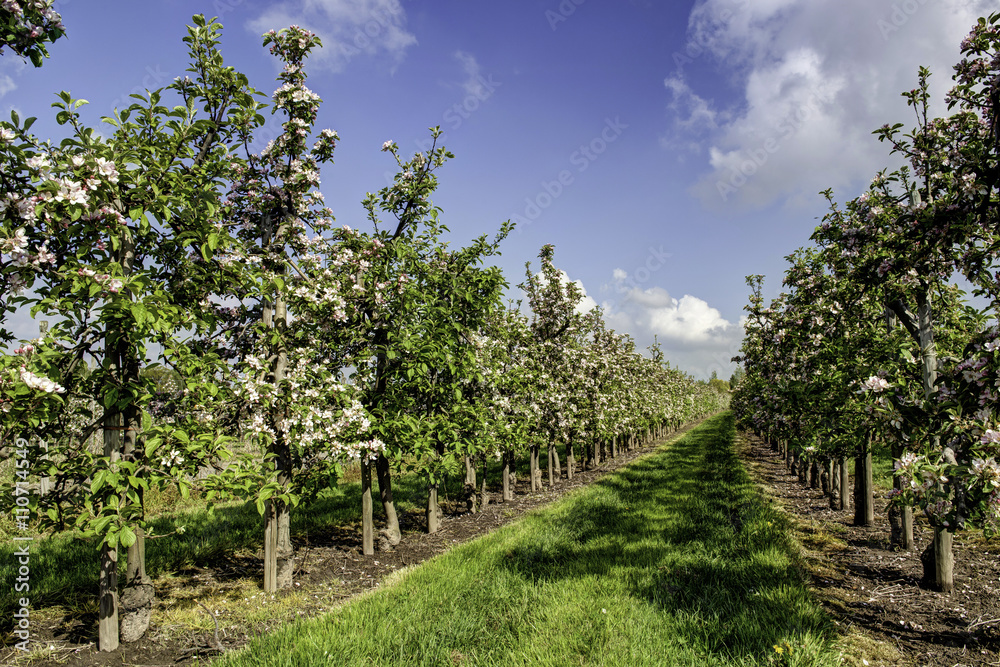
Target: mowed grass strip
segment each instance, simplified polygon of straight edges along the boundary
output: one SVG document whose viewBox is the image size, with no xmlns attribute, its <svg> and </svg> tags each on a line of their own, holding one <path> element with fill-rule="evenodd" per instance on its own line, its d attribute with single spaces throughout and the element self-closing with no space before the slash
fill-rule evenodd
<svg viewBox="0 0 1000 667">
<path fill-rule="evenodd" d="M 795 551 L 784 519 L 759 495 L 733 451 L 733 418 L 725 413 L 596 484 L 504 528 L 394 576 L 380 588 L 324 616 L 296 622 L 212 663 L 217 667 L 348 665 L 817 665 L 840 664 L 828 620 L 808 594 L 795 563 Z"/>
</svg>

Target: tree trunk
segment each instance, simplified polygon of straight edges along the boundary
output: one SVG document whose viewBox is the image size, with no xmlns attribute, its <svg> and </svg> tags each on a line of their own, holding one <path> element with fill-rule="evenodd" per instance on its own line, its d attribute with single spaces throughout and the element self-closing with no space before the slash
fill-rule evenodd
<svg viewBox="0 0 1000 667">
<path fill-rule="evenodd" d="M 463 498 L 467 512 L 473 514 L 477 513 L 477 504 L 475 475 L 474 474 L 470 476 L 467 471 L 465 483 L 463 485 Z"/>
<path fill-rule="evenodd" d="M 118 550 L 104 543 L 101 547 L 100 556 L 99 587 L 99 610 L 98 645 L 100 651 L 115 651 L 119 645 L 118 557 Z M 121 413 L 108 411 L 104 417 L 104 453 L 109 466 L 120 460 L 122 446 Z M 120 369 L 120 356 L 115 340 L 106 340 L 108 353 L 114 368 Z"/>
<path fill-rule="evenodd" d="M 548 471 L 549 477 L 549 483 L 550 487 L 553 485 L 554 481 L 559 481 L 561 477 L 561 467 L 558 453 L 558 449 L 555 443 L 551 442 L 548 447 L 549 457 L 549 467 Z"/>
<path fill-rule="evenodd" d="M 476 485 L 476 472 L 474 463 L 468 455 L 463 456 L 466 471 L 465 484 L 469 484 L 475 487 Z"/>
<path fill-rule="evenodd" d="M 99 581 L 99 614 L 98 643 L 100 651 L 115 651 L 120 642 L 120 628 L 118 588 L 118 550 L 103 545 L 101 549 Z M 119 330 L 105 330 L 105 356 L 120 386 L 134 386 L 138 378 L 138 360 L 132 352 L 124 330 L 124 322 L 118 322 Z M 136 415 L 135 405 L 129 405 L 126 412 L 110 411 L 104 415 L 104 454 L 110 467 L 122 458 L 124 446 L 124 430 L 129 427 L 128 418 Z M 117 258 L 122 268 L 123 277 L 132 274 L 134 262 L 134 240 L 131 234 L 125 233 Z M 131 293 L 126 291 L 125 295 L 131 298 Z"/>
<path fill-rule="evenodd" d="M 555 479 L 554 472 L 554 466 L 553 462 L 554 448 L 550 442 L 547 448 L 547 468 L 548 484 L 549 488 L 552 488 Z"/>
<path fill-rule="evenodd" d="M 145 535 L 142 526 L 135 526 L 134 531 L 137 540 L 128 548 L 126 556 L 126 572 L 125 585 L 119 600 L 120 612 L 119 617 L 120 641 L 128 643 L 138 641 L 148 629 L 155 593 L 151 578 L 147 575 L 145 556 Z M 124 414 L 122 455 L 125 460 L 141 463 L 145 453 L 138 445 L 138 436 L 139 412 L 134 404 L 127 407 Z M 132 381 L 138 381 L 138 361 L 132 357 L 126 365 L 127 373 Z M 143 491 L 140 487 L 138 491 L 140 506 L 142 506 L 144 497 Z"/>
<path fill-rule="evenodd" d="M 264 520 L 265 524 L 264 549 L 264 591 L 272 593 L 292 585 L 292 577 L 294 569 L 293 552 L 289 538 L 290 522 L 290 515 L 288 506 L 279 500 L 270 499 L 265 502 L 265 509 Z"/>
<path fill-rule="evenodd" d="M 843 511 L 851 510 L 850 478 L 850 473 L 846 457 L 841 457 L 838 462 L 838 466 L 840 479 L 840 504 L 839 509 Z"/>
<path fill-rule="evenodd" d="M 954 560 L 952 547 L 953 533 L 945 528 L 935 526 L 933 539 L 921 554 L 921 558 L 923 570 L 921 584 L 928 588 L 945 593 L 953 593 L 954 585 L 954 579 L 953 574 Z"/>
<path fill-rule="evenodd" d="M 100 552 L 99 595 L 99 613 L 98 646 L 101 652 L 108 652 L 116 650 L 119 646 L 118 597 L 117 589 L 118 585 L 118 554 L 117 549 L 112 549 L 106 544 L 102 544 Z"/>
<path fill-rule="evenodd" d="M 820 487 L 820 466 L 818 461 L 814 460 L 811 464 L 809 472 L 810 480 L 810 488 L 816 489 Z"/>
<path fill-rule="evenodd" d="M 830 461 L 829 477 L 830 481 L 830 509 L 835 511 L 841 509 L 841 479 L 839 466 L 839 462 L 835 459 Z"/>
<path fill-rule="evenodd" d="M 819 478 L 819 484 L 822 494 L 828 497 L 831 492 L 831 486 L 830 481 L 832 476 L 830 471 L 831 471 L 831 460 L 824 460 L 821 467 L 821 470 L 818 476 Z"/>
<path fill-rule="evenodd" d="M 401 534 L 397 515 L 394 504 L 392 491 L 391 472 L 388 459 L 381 452 L 376 459 L 376 470 L 381 502 L 386 518 L 386 526 L 381 532 L 380 548 L 387 550 L 398 545 L 401 539 Z"/>
<path fill-rule="evenodd" d="M 946 528 L 936 527 L 934 533 L 934 539 L 933 543 L 934 551 L 935 573 L 937 590 L 944 593 L 951 593 L 954 588 L 954 579 L 953 575 L 954 559 L 952 546 L 953 540 L 953 533 Z"/>
<path fill-rule="evenodd" d="M 575 464 L 575 458 L 573 440 L 571 436 L 566 443 L 566 458 L 567 480 L 570 481 L 573 479 Z"/>
<path fill-rule="evenodd" d="M 854 526 L 871 526 L 874 522 L 874 496 L 872 472 L 871 439 L 867 435 L 862 452 L 855 460 L 855 507 Z"/>
<path fill-rule="evenodd" d="M 47 495 L 51 492 L 51 479 L 47 476 L 40 476 L 38 488 L 38 496 L 43 497 Z M 49 328 L 49 321 L 39 321 L 39 333 L 41 338 L 44 338 Z M 44 459 L 48 457 L 43 454 Z"/>
<path fill-rule="evenodd" d="M 917 316 L 920 348 L 922 352 L 922 365 L 925 399 L 930 403 L 936 391 L 937 360 L 935 343 L 933 333 L 933 322 L 931 301 L 929 292 L 925 290 L 917 296 L 918 311 Z M 954 558 L 952 550 L 952 539 L 953 533 L 943 528 L 935 527 L 934 537 L 932 542 L 934 561 L 935 584 L 938 591 L 949 593 L 953 590 L 953 572 Z M 940 445 L 940 437 L 936 435 L 932 437 L 932 445 L 937 449 Z"/>
<path fill-rule="evenodd" d="M 539 465 L 540 447 L 537 445 L 532 445 L 530 449 L 530 488 L 533 493 L 538 491 L 540 487 L 540 474 Z"/>
<path fill-rule="evenodd" d="M 370 461 L 364 460 L 362 464 L 362 550 L 364 555 L 374 555 L 374 533 L 372 488 L 371 465 Z"/>
<path fill-rule="evenodd" d="M 425 513 L 427 530 L 427 534 L 432 534 L 437 532 L 439 528 L 440 510 L 437 500 L 438 492 L 438 483 L 428 483 L 428 499 Z"/>
<path fill-rule="evenodd" d="M 890 532 L 890 541 L 893 548 L 905 551 L 914 549 L 913 524 L 913 508 L 909 506 L 900 506 L 893 503 L 889 510 Z M 903 481 L 899 476 L 894 476 L 893 483 L 893 488 L 899 491 L 902 487 Z M 894 458 L 900 458 L 894 454 Z"/>
<path fill-rule="evenodd" d="M 485 456 L 483 458 L 483 466 L 480 499 L 480 505 L 484 510 L 489 503 L 489 496 L 487 488 L 487 460 Z"/>
<path fill-rule="evenodd" d="M 502 471 L 502 496 L 503 502 L 509 502 L 513 500 L 511 478 L 514 474 L 512 463 L 513 454 L 509 451 L 504 451 L 502 459 L 503 464 Z"/>
<path fill-rule="evenodd" d="M 293 571 L 289 508 L 285 502 L 271 497 L 265 503 L 264 526 L 264 592 L 269 593 L 291 586 Z M 274 359 L 271 369 L 273 386 L 278 390 L 284 382 L 288 362 L 287 349 L 284 339 L 284 331 L 287 325 L 287 309 L 284 297 L 279 291 L 270 298 L 264 298 L 262 317 L 264 327 L 277 331 L 278 343 L 272 350 Z M 283 408 L 280 397 L 268 416 L 275 435 L 268 449 L 273 458 L 277 480 L 282 492 L 287 492 L 291 483 L 291 450 L 283 432 L 286 415 L 281 412 Z M 269 248 L 274 237 L 273 220 L 268 214 L 264 222 L 262 246 Z M 284 265 L 270 267 L 279 275 L 284 273 Z M 280 220 L 278 234 L 282 232 Z"/>
<path fill-rule="evenodd" d="M 613 436 L 611 443 L 611 458 L 613 459 L 617 458 L 618 454 L 618 436 Z"/>
<path fill-rule="evenodd" d="M 471 514 L 475 514 L 478 512 L 477 499 L 477 491 L 476 487 L 470 484 L 465 484 L 463 487 L 463 495 L 466 511 Z"/>
</svg>

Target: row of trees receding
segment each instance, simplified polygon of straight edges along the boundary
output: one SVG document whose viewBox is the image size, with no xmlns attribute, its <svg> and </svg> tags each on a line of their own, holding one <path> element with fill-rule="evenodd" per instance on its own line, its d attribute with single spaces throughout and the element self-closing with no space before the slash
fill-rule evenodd
<svg viewBox="0 0 1000 667">
<path fill-rule="evenodd" d="M 855 521 L 865 526 L 873 521 L 871 450 L 873 443 L 886 443 L 895 462 L 890 514 L 894 547 L 913 549 L 913 510 L 922 512 L 934 530 L 934 539 L 922 556 L 925 583 L 945 592 L 953 589 L 952 535 L 957 531 L 972 527 L 994 534 L 1000 520 L 1000 416 L 996 413 L 1000 380 L 1000 334 L 996 322 L 1000 304 L 998 201 L 1000 174 L 1000 13 L 981 19 L 961 45 L 963 58 L 955 68 L 954 85 L 945 98 L 952 116 L 930 118 L 929 72 L 921 67 L 918 87 L 904 94 L 919 123 L 909 134 L 901 134 L 902 123 L 881 128 L 874 133 L 909 163 L 896 171 L 878 173 L 867 190 L 844 206 L 835 205 L 829 190 L 830 210 L 812 237 L 816 245 L 792 253 L 783 283 L 787 290 L 768 304 L 762 296 L 762 276 L 748 277 L 751 293 L 745 340 L 740 356 L 746 372 L 732 402 L 743 424 L 769 439 L 796 468 L 824 470 L 835 461 L 846 472 L 846 457 L 855 458 Z M 969 306 L 949 280 L 961 274 L 989 304 L 983 311 Z M 842 498 L 847 494 L 847 478 L 835 489 L 839 476 L 827 471 L 830 488 Z"/>
<path fill-rule="evenodd" d="M 188 30 L 189 74 L 108 117 L 101 134 L 84 124 L 78 111 L 83 102 L 61 92 L 55 119 L 68 130 L 58 145 L 30 134 L 31 119 L 0 123 L 0 284 L 3 316 L 28 309 L 53 323 L 46 333 L 0 360 L 0 447 L 29 440 L 30 475 L 46 478 L 46 493 L 32 495 L 31 508 L 48 530 L 75 529 L 99 545 L 100 649 L 111 650 L 144 634 L 155 591 L 145 566 L 146 493 L 173 484 L 185 495 L 196 487 L 210 503 L 237 498 L 253 502 L 263 517 L 264 589 L 269 592 L 292 585 L 291 511 L 340 479 L 345 465 L 361 465 L 363 552 L 395 546 L 401 538 L 392 489 L 394 476 L 411 469 L 427 479 L 427 530 L 436 531 L 440 516 L 436 493 L 444 476 L 464 469 L 474 507 L 477 468 L 492 456 L 503 461 L 502 498 L 510 500 L 517 459 L 527 453 L 531 491 L 544 487 L 539 452 L 548 450 L 548 485 L 574 473 L 578 455 L 586 466 L 724 406 L 729 396 L 670 368 L 655 345 L 649 358 L 637 353 L 630 338 L 606 329 L 599 309 L 580 312 L 581 290 L 554 266 L 552 245 L 542 248 L 540 272 L 528 271 L 522 286 L 529 303 L 503 305 L 504 276 L 490 263 L 511 225 L 456 250 L 443 240 L 446 229 L 430 199 L 437 185 L 436 172 L 452 155 L 434 141 L 430 149 L 406 158 L 391 141 L 381 147 L 399 168 L 392 183 L 363 200 L 370 232 L 337 225 L 318 188 L 320 168 L 331 162 L 339 135 L 314 128 L 321 99 L 307 87 L 303 62 L 320 40 L 298 27 L 264 35 L 264 43 L 284 66 L 270 111 L 281 117 L 283 132 L 258 154 L 250 150 L 267 106 L 245 76 L 223 62 L 219 23 L 197 15 Z M 386 522 L 376 531 L 372 510 L 376 483 Z M 118 582 L 121 551 L 125 550 L 125 581 Z M 48 38 L 61 36 L 56 14 Z M 21 26 L 3 13 L 0 26 Z"/>
</svg>

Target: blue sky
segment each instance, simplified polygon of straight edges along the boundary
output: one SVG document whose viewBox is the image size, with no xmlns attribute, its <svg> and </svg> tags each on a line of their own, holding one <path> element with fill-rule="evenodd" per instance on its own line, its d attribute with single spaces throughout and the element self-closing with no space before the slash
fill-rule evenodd
<svg viewBox="0 0 1000 667">
<path fill-rule="evenodd" d="M 340 223 L 364 228 L 363 195 L 384 186 L 395 165 L 379 148 L 389 138 L 408 154 L 426 148 L 427 127 L 440 124 L 455 159 L 439 172 L 441 186 L 434 200 L 456 244 L 495 230 L 508 218 L 519 223 L 498 258 L 516 299 L 525 266 L 546 242 L 556 245 L 556 264 L 605 310 L 610 327 L 632 334 L 641 349 L 658 337 L 673 365 L 704 379 L 714 370 L 727 379 L 739 346 L 746 274 L 766 273 L 771 295 L 779 290 L 785 256 L 804 244 L 827 208 L 818 191 L 833 186 L 840 201 L 856 196 L 878 170 L 896 163 L 870 133 L 886 122 L 914 122 L 899 93 L 915 86 L 917 66 L 929 65 L 939 114 L 964 34 L 995 2 L 979 0 L 703 0 L 672 3 L 647 0 L 510 0 L 501 4 L 465 0 L 105 1 L 65 0 L 57 4 L 69 36 L 50 46 L 51 57 L 39 71 L 6 54 L 0 57 L 0 112 L 40 117 L 32 131 L 57 140 L 62 136 L 49 106 L 61 89 L 90 102 L 84 117 L 96 125 L 100 116 L 128 104 L 128 93 L 166 86 L 186 69 L 185 28 L 194 12 L 221 17 L 223 57 L 268 95 L 276 88 L 277 62 L 261 45 L 260 33 L 295 23 L 319 33 L 325 46 L 306 63 L 310 87 L 324 99 L 316 127 L 339 131 L 336 163 L 324 169 L 322 190 Z M 14 321 L 18 335 L 33 338 L 38 328 L 21 312 Z"/>
</svg>

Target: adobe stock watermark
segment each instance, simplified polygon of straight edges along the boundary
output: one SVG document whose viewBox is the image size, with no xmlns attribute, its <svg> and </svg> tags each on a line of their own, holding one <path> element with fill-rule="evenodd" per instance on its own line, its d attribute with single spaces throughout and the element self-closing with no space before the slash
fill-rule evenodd
<svg viewBox="0 0 1000 667">
<path fill-rule="evenodd" d="M 214 14 L 221 20 L 224 16 L 243 4 L 245 0 L 213 0 L 212 6 Z"/>
<path fill-rule="evenodd" d="M 29 443 L 26 439 L 20 438 L 15 441 L 16 448 L 14 452 L 15 469 L 14 474 L 14 520 L 16 530 L 23 534 L 14 536 L 15 548 L 12 556 L 15 560 L 14 592 L 18 594 L 30 593 L 30 547 L 33 537 L 22 535 L 29 530 L 31 498 L 28 477 L 31 466 Z M 22 596 L 17 598 L 14 608 L 13 619 L 13 634 L 19 640 L 14 645 L 17 650 L 28 652 L 31 634 L 30 613 L 30 597 Z M 42 445 L 47 451 L 47 445 L 43 441 Z"/>
<path fill-rule="evenodd" d="M 167 72 L 161 70 L 159 64 L 151 66 L 148 65 L 144 68 L 146 73 L 143 77 L 140 83 L 118 97 L 112 100 L 110 108 L 115 109 L 120 107 L 124 108 L 140 101 L 129 96 L 133 94 L 143 95 L 148 90 L 156 90 L 165 86 L 170 81 L 174 78 Z"/>
<path fill-rule="evenodd" d="M 674 51 L 672 57 L 678 74 L 682 74 L 684 65 L 693 63 L 711 49 L 712 41 L 707 32 L 696 32 L 693 39 L 687 42 L 683 51 Z M 723 28 L 737 15 L 738 11 L 748 6 L 751 0 L 728 0 L 733 9 L 725 8 L 713 18 L 714 22 Z"/>
<path fill-rule="evenodd" d="M 672 257 L 672 253 L 666 252 L 661 244 L 657 247 L 649 246 L 647 256 L 644 262 L 629 273 L 621 269 L 614 269 L 615 290 L 620 294 L 624 294 L 631 290 L 639 289 L 651 279 L 653 273 L 657 272 L 666 264 L 666 260 Z"/>
<path fill-rule="evenodd" d="M 551 181 L 543 180 L 540 184 L 540 189 L 537 194 L 525 198 L 525 206 L 520 214 L 515 214 L 511 219 L 519 233 L 541 216 L 542 212 L 549 208 L 575 180 L 574 170 L 564 169 L 559 171 Z M 613 119 L 606 118 L 604 127 L 593 139 L 581 145 L 568 157 L 568 161 L 577 174 L 585 172 L 593 162 L 606 152 L 609 146 L 617 140 L 628 126 L 620 120 L 620 116 Z"/>
<path fill-rule="evenodd" d="M 495 80 L 492 74 L 487 76 L 477 75 L 475 90 L 467 95 L 460 101 L 450 106 L 443 112 L 441 127 L 452 132 L 457 131 L 463 124 L 467 120 L 482 107 L 485 102 L 492 98 L 498 88 L 502 86 L 501 82 Z M 429 151 L 434 142 L 430 137 L 425 139 L 418 139 L 414 142 L 418 151 Z M 446 141 L 448 137 L 446 132 L 441 134 L 438 140 L 439 143 Z"/>
<path fill-rule="evenodd" d="M 475 80 L 476 84 L 474 90 L 470 92 L 461 100 L 447 107 L 442 114 L 440 127 L 444 130 L 436 140 L 439 147 L 449 140 L 448 132 L 456 132 L 489 100 L 503 84 L 491 74 L 486 76 L 476 75 Z M 435 140 L 428 136 L 412 140 L 416 151 L 426 153 L 435 145 Z M 383 171 L 383 178 L 387 186 L 392 186 L 395 181 L 396 173 L 389 171 Z"/>
<path fill-rule="evenodd" d="M 349 41 L 339 43 L 340 55 L 345 63 L 364 52 L 377 46 L 376 40 L 389 36 L 393 30 L 398 30 L 405 17 L 405 12 L 399 3 L 386 3 L 387 6 L 373 8 L 370 12 L 370 18 L 355 27 L 354 33 Z"/>
<path fill-rule="evenodd" d="M 556 30 L 560 24 L 566 21 L 576 12 L 578 7 L 586 2 L 586 0 L 561 0 L 555 10 L 550 9 L 545 11 L 545 17 L 552 31 Z"/>
<path fill-rule="evenodd" d="M 755 148 L 746 149 L 742 151 L 745 155 L 737 168 L 731 170 L 727 179 L 716 181 L 716 187 L 721 199 L 725 202 L 742 187 L 761 169 L 766 165 L 772 155 L 780 150 L 782 140 L 787 139 L 799 131 L 810 117 L 819 112 L 820 108 L 814 95 L 805 103 L 799 106 L 778 123 L 775 129 L 776 135 L 768 137 Z"/>
<path fill-rule="evenodd" d="M 888 20 L 881 18 L 877 20 L 876 24 L 882 36 L 884 41 L 888 41 L 890 35 L 897 32 L 908 23 L 911 18 L 918 12 L 921 7 L 927 4 L 928 0 L 902 0 L 904 1 L 892 4 L 892 11 L 889 15 Z"/>
</svg>

